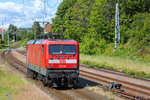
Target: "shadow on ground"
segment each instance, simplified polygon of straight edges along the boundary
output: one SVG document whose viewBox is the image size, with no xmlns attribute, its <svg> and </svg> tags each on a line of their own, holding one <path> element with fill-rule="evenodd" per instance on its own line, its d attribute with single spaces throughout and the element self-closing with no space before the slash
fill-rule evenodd
<svg viewBox="0 0 150 100">
<path fill-rule="evenodd" d="M 83 78 L 79 77 L 79 81 L 74 88 L 75 89 L 81 89 L 87 86 L 92 86 L 103 85 L 98 83 L 97 83 Z M 54 89 L 61 90 L 68 90 L 72 88 L 64 87 L 58 87 Z"/>
</svg>

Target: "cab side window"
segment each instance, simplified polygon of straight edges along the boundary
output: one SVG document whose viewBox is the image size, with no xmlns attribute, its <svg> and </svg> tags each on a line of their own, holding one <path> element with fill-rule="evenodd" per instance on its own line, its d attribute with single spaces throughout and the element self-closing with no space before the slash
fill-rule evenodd
<svg viewBox="0 0 150 100">
<path fill-rule="evenodd" d="M 42 45 L 42 54 L 44 54 L 44 45 Z"/>
</svg>

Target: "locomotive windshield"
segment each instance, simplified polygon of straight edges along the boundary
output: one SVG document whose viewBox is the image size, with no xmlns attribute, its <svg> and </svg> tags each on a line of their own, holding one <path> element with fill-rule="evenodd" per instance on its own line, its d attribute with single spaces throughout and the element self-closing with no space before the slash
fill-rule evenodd
<svg viewBox="0 0 150 100">
<path fill-rule="evenodd" d="M 52 54 L 62 54 L 62 45 L 50 45 L 49 48 L 49 53 Z"/>
<path fill-rule="evenodd" d="M 76 54 L 76 46 L 74 45 L 50 45 L 49 48 L 49 54 Z"/>
</svg>

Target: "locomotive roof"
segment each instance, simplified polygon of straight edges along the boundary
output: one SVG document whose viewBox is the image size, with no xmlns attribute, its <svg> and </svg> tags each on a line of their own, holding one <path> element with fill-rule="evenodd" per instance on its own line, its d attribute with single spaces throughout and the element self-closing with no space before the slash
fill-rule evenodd
<svg viewBox="0 0 150 100">
<path fill-rule="evenodd" d="M 58 41 L 62 42 L 64 41 L 77 42 L 75 40 L 67 39 L 63 40 L 59 39 L 58 40 L 54 39 L 38 39 L 36 40 L 30 40 L 26 43 L 29 44 L 44 44 L 48 42 L 57 42 L 55 41 L 60 42 Z"/>
</svg>

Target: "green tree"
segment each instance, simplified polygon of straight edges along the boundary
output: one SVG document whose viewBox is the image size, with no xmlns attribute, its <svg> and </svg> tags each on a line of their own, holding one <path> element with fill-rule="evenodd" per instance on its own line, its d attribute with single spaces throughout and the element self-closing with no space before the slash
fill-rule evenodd
<svg viewBox="0 0 150 100">
<path fill-rule="evenodd" d="M 17 34 L 15 34 L 17 30 L 17 27 L 12 24 L 10 24 L 8 30 L 7 29 L 8 32 L 6 33 L 9 33 L 9 37 L 11 41 L 13 38 L 13 34 L 15 38 L 16 35 Z"/>
<path fill-rule="evenodd" d="M 39 22 L 35 21 L 34 22 L 32 28 L 32 33 L 34 33 L 35 34 L 36 32 L 36 37 L 39 35 L 43 34 L 42 31 L 43 33 L 43 29 L 40 25 Z"/>
<path fill-rule="evenodd" d="M 57 11 L 56 16 L 52 21 L 53 26 L 51 32 L 61 33 L 63 30 L 63 35 L 64 35 L 66 39 L 74 39 L 80 43 L 80 51 L 84 53 L 89 54 L 104 53 L 107 47 L 114 43 L 115 23 L 115 6 L 117 2 L 119 4 L 120 24 L 121 41 L 123 45 L 124 44 L 128 42 L 128 41 L 132 39 L 138 42 L 143 41 L 150 41 L 149 22 L 150 18 L 149 13 L 150 15 L 150 4 L 149 0 L 64 0 L 59 6 Z M 145 43 L 147 42 L 143 42 L 141 43 Z"/>
<path fill-rule="evenodd" d="M 51 32 L 58 33 L 60 33 L 65 30 L 63 26 L 64 22 L 65 22 L 65 18 L 64 18 L 66 13 L 67 13 L 69 8 L 74 7 L 72 6 L 76 3 L 74 2 L 77 2 L 77 0 L 64 0 L 59 6 L 56 13 L 56 16 L 53 20 L 52 18 L 53 26 Z"/>
</svg>

